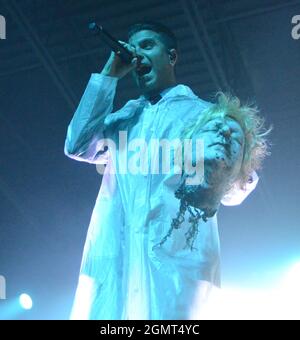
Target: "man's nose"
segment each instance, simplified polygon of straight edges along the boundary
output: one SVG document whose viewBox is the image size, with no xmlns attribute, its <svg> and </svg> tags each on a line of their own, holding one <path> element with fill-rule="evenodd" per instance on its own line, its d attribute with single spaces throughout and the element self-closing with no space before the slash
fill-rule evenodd
<svg viewBox="0 0 300 340">
<path fill-rule="evenodd" d="M 225 125 L 220 129 L 220 131 L 221 135 L 225 137 L 226 140 L 230 138 L 231 134 L 231 130 L 229 126 Z"/>
<path fill-rule="evenodd" d="M 141 59 L 143 59 L 145 56 L 145 54 L 144 54 L 142 49 L 138 46 L 136 48 L 135 46 L 135 51 L 137 56 Z"/>
</svg>

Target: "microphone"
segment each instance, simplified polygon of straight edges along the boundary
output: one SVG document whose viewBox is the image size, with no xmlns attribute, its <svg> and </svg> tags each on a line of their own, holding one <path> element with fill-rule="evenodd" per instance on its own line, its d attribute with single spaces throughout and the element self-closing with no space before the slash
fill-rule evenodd
<svg viewBox="0 0 300 340">
<path fill-rule="evenodd" d="M 95 35 L 100 35 L 103 40 L 124 62 L 129 64 L 132 60 L 134 57 L 133 53 L 128 50 L 113 37 L 105 30 L 104 31 L 103 27 L 94 22 L 91 22 L 88 27 Z"/>
</svg>

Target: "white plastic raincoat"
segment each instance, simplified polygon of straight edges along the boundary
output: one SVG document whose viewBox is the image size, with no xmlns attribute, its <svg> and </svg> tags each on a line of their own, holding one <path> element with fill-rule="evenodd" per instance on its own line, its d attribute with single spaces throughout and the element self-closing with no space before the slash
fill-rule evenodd
<svg viewBox="0 0 300 340">
<path fill-rule="evenodd" d="M 68 129 L 65 147 L 65 152 L 70 158 L 95 164 L 107 164 L 98 197 L 93 212 L 86 240 L 77 291 L 71 318 L 79 319 L 198 319 L 204 298 L 210 285 L 220 285 L 219 250 L 219 238 L 215 216 L 206 222 L 201 222 L 195 245 L 196 251 L 185 247 L 186 241 L 187 221 L 179 230 L 174 230 L 171 236 L 161 247 L 153 248 L 166 234 L 179 208 L 179 200 L 175 198 L 174 193 L 180 181 L 180 174 L 121 173 L 112 171 L 120 166 L 118 157 L 111 157 L 110 149 L 104 153 L 103 138 L 109 138 L 117 144 L 117 156 L 123 146 L 118 144 L 119 131 L 127 131 L 128 142 L 141 137 L 147 144 L 151 138 L 172 140 L 178 138 L 183 127 L 201 113 L 204 108 L 211 104 L 200 99 L 187 86 L 178 85 L 162 93 L 162 99 L 153 106 L 142 96 L 136 100 L 131 100 L 119 111 L 112 113 L 112 106 L 117 83 L 117 78 L 93 74 Z M 248 193 L 241 192 L 242 196 L 235 202 L 239 204 Z"/>
</svg>

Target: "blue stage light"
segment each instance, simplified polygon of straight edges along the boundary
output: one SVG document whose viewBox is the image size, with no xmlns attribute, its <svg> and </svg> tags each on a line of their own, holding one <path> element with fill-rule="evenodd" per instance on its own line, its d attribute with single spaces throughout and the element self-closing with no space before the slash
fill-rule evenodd
<svg viewBox="0 0 300 340">
<path fill-rule="evenodd" d="M 19 302 L 22 308 L 28 310 L 30 310 L 32 308 L 33 304 L 31 297 L 27 294 L 21 294 L 19 298 Z"/>
</svg>

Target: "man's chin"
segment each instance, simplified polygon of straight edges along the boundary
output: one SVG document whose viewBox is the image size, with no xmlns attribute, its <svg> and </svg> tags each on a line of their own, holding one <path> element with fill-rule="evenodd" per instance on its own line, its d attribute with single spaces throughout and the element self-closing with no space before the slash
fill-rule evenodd
<svg viewBox="0 0 300 340">
<path fill-rule="evenodd" d="M 137 84 L 140 89 L 145 93 L 151 92 L 155 90 L 155 89 L 159 87 L 156 78 L 150 73 L 151 74 L 146 74 L 143 76 L 138 78 L 137 80 Z"/>
<path fill-rule="evenodd" d="M 156 91 L 159 87 L 158 88 L 157 84 L 150 82 L 146 82 L 148 83 L 144 83 L 139 86 L 139 88 L 142 92 L 144 94 L 148 94 L 156 92 Z"/>
</svg>

